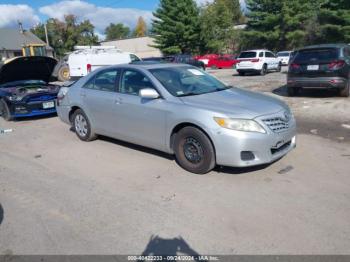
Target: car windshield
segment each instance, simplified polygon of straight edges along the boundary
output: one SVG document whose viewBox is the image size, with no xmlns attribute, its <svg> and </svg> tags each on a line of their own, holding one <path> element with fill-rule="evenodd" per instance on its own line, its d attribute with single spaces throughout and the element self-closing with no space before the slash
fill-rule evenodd
<svg viewBox="0 0 350 262">
<path fill-rule="evenodd" d="M 46 83 L 45 81 L 41 80 L 20 80 L 18 81 L 8 82 L 4 84 L 1 85 L 2 88 L 17 86 L 23 86 L 40 85 L 45 85 Z"/>
<path fill-rule="evenodd" d="M 199 95 L 207 93 L 221 91 L 230 88 L 222 83 L 214 77 L 194 67 L 171 67 L 167 68 L 150 69 L 150 71 L 162 84 L 173 96 L 179 97 L 184 96 Z"/>
<path fill-rule="evenodd" d="M 338 50 L 335 48 L 328 48 L 326 49 L 312 49 L 308 50 L 308 49 L 298 51 L 295 57 L 294 62 L 299 63 L 305 63 L 317 61 L 325 61 L 334 60 L 338 58 Z"/>
<path fill-rule="evenodd" d="M 238 58 L 255 58 L 257 54 L 255 53 L 257 52 L 242 52 L 239 56 Z"/>
<path fill-rule="evenodd" d="M 288 52 L 280 52 L 276 54 L 278 55 L 276 56 L 281 57 L 289 57 L 290 53 Z"/>
</svg>

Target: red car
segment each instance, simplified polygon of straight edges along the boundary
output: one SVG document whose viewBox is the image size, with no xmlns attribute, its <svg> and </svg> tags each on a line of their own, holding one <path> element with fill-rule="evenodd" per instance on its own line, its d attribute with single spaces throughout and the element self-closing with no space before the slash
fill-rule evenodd
<svg viewBox="0 0 350 262">
<path fill-rule="evenodd" d="M 200 56 L 196 56 L 195 59 L 200 61 L 204 62 L 205 66 L 211 68 L 215 69 L 230 68 L 234 68 L 235 65 L 238 61 L 235 57 L 234 55 L 228 55 L 230 54 L 222 55 L 212 54 L 208 54 L 206 55 Z"/>
</svg>

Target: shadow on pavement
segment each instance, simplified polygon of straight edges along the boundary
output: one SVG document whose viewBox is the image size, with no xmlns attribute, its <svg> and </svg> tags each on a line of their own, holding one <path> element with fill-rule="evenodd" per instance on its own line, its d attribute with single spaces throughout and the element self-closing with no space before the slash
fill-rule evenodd
<svg viewBox="0 0 350 262">
<path fill-rule="evenodd" d="M 0 226 L 2 222 L 4 217 L 4 213 L 2 205 L 0 203 Z"/>
<path fill-rule="evenodd" d="M 174 238 L 170 239 L 160 238 L 162 237 L 152 235 L 146 247 L 141 256 L 180 256 L 178 255 L 187 256 L 193 256 L 197 257 L 201 255 L 200 254 L 190 247 L 190 246 L 181 236 Z"/>
<path fill-rule="evenodd" d="M 295 97 L 302 97 L 319 98 L 323 98 L 336 97 L 339 95 L 338 94 L 337 90 L 333 90 L 315 89 L 302 89 L 298 95 Z M 288 97 L 287 88 L 286 84 L 273 90 L 272 92 L 277 95 L 285 97 Z"/>
</svg>

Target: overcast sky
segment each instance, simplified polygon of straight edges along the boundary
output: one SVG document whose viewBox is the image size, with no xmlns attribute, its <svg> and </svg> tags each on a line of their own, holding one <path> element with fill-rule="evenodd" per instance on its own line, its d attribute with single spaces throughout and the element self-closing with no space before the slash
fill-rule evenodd
<svg viewBox="0 0 350 262">
<path fill-rule="evenodd" d="M 12 27 L 17 26 L 17 21 L 20 20 L 26 29 L 40 22 L 44 22 L 48 17 L 63 19 L 65 14 L 74 14 L 80 19 L 89 19 L 95 25 L 97 34 L 101 37 L 106 26 L 110 23 L 122 23 L 130 27 L 134 27 L 139 16 L 143 16 L 146 21 L 150 22 L 152 17 L 152 13 L 158 6 L 159 0 L 103 0 L 90 0 L 86 1 L 80 0 L 65 0 L 61 1 L 47 0 L 42 0 L 26 1 L 16 0 L 6 1 L 0 0 L 0 27 Z M 199 5 L 213 0 L 195 0 Z M 244 4 L 244 0 L 240 0 Z"/>
</svg>

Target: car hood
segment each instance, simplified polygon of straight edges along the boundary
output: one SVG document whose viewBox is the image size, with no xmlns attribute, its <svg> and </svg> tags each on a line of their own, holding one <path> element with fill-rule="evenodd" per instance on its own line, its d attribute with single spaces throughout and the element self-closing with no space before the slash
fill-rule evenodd
<svg viewBox="0 0 350 262">
<path fill-rule="evenodd" d="M 181 97 L 181 100 L 188 105 L 224 114 L 230 117 L 235 117 L 239 118 L 252 119 L 259 116 L 271 114 L 279 112 L 283 110 L 289 110 L 288 106 L 282 101 L 267 95 L 257 93 L 250 91 L 237 88 L 232 88 L 227 90 L 216 92 L 199 95 L 185 97 Z"/>
<path fill-rule="evenodd" d="M 50 57 L 36 56 L 31 57 L 19 57 L 15 58 L 8 62 L 4 64 L 0 67 L 0 85 L 5 83 L 17 81 L 22 80 L 42 80 L 46 82 L 50 82 L 51 75 L 57 63 L 56 59 Z"/>
</svg>

